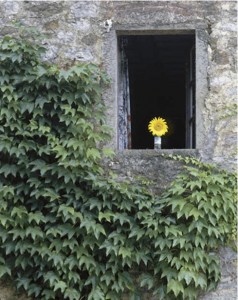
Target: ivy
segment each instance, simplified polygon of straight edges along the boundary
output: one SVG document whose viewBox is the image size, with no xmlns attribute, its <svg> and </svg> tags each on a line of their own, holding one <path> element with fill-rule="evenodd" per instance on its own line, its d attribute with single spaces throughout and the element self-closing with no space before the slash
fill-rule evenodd
<svg viewBox="0 0 238 300">
<path fill-rule="evenodd" d="M 223 215 L 225 222 L 229 222 L 229 226 L 231 226 L 225 234 L 224 239 L 227 245 L 231 247 L 235 250 L 237 249 L 235 242 L 237 238 L 237 217 L 235 211 L 232 211 L 230 216 L 228 213 L 230 208 L 237 207 L 237 199 L 236 195 L 237 191 L 237 175 L 235 174 L 219 168 L 214 164 L 203 163 L 201 160 L 193 157 L 184 157 L 180 155 L 168 155 L 162 154 L 163 157 L 179 161 L 186 165 L 185 170 L 191 175 L 187 178 L 181 175 L 181 180 L 187 180 L 192 192 L 193 197 L 200 201 L 198 206 L 199 214 L 202 214 L 201 210 L 202 208 L 210 212 L 208 217 L 214 227 L 216 226 L 215 219 L 220 217 Z M 174 186 L 174 192 L 177 188 L 176 194 L 182 194 L 187 190 L 181 183 L 179 178 L 175 181 L 179 184 Z M 182 206 L 184 202 L 179 199 L 179 205 Z M 206 203 L 202 202 L 206 200 Z"/>
<path fill-rule="evenodd" d="M 110 131 L 105 122 L 105 106 L 101 98 L 102 87 L 109 82 L 99 66 L 92 64 L 78 64 L 66 69 L 42 62 L 41 55 L 44 50 L 42 46 L 19 38 L 6 36 L 0 41 L 0 139 L 0 278 L 12 278 L 18 289 L 22 289 L 34 299 L 75 299 L 112 300 L 121 299 L 123 293 L 129 293 L 132 299 L 141 299 L 141 290 L 138 285 L 151 291 L 160 299 L 196 299 L 199 292 L 213 289 L 219 281 L 220 275 L 219 259 L 216 254 L 217 248 L 228 241 L 235 218 L 235 176 L 201 163 L 186 167 L 185 173 L 181 174 L 164 194 L 158 197 L 145 192 L 145 187 L 129 182 L 118 182 L 115 176 L 103 168 L 102 159 L 106 156 L 111 158 L 113 154 L 112 150 L 102 147 L 110 136 Z M 140 274 L 139 278 L 135 280 L 135 274 Z"/>
<path fill-rule="evenodd" d="M 233 229 L 236 222 L 236 175 L 232 174 L 208 164 L 203 163 L 194 158 L 172 157 L 181 161 L 186 161 L 185 172 L 179 175 L 168 190 L 164 193 L 157 206 L 156 210 L 162 213 L 163 218 L 160 218 L 160 224 L 163 225 L 166 219 L 166 225 L 161 227 L 164 229 L 156 246 L 155 256 L 163 262 L 163 267 L 158 267 L 158 273 L 167 279 L 165 294 L 170 295 L 173 299 L 173 294 L 179 299 L 195 299 L 198 295 L 198 289 L 204 290 L 212 290 L 217 284 L 220 278 L 220 262 L 217 256 L 217 251 L 219 246 L 228 243 L 232 240 L 231 235 Z M 162 242 L 164 236 L 167 240 L 166 247 Z"/>
</svg>

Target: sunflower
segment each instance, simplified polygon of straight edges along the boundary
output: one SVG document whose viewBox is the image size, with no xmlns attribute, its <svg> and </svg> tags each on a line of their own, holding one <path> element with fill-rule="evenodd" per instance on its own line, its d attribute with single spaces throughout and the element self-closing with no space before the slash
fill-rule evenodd
<svg viewBox="0 0 238 300">
<path fill-rule="evenodd" d="M 148 127 L 149 131 L 155 136 L 161 136 L 168 132 L 168 126 L 166 122 L 163 118 L 157 117 L 159 118 L 155 118 L 150 121 Z"/>
</svg>

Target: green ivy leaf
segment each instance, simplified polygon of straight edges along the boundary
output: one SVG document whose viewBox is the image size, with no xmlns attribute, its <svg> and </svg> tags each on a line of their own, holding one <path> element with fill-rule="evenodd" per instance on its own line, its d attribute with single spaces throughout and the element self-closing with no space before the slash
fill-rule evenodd
<svg viewBox="0 0 238 300">
<path fill-rule="evenodd" d="M 104 294 L 101 289 L 97 287 L 97 288 L 91 291 L 88 297 L 88 300 L 105 300 L 105 298 Z"/>
<path fill-rule="evenodd" d="M 54 284 L 54 289 L 53 290 L 55 291 L 60 290 L 62 294 L 64 292 L 67 286 L 67 285 L 64 281 L 60 280 L 58 281 Z"/>
<path fill-rule="evenodd" d="M 99 150 L 91 148 L 87 149 L 86 155 L 88 159 L 91 159 L 96 160 L 101 158 L 101 156 Z"/>
<path fill-rule="evenodd" d="M 0 265 L 0 277 L 1 279 L 4 275 L 9 274 L 7 275 L 11 276 L 11 270 L 8 266 L 4 265 Z"/>
<path fill-rule="evenodd" d="M 173 293 L 176 297 L 181 293 L 183 296 L 184 292 L 184 288 L 182 284 L 182 283 L 177 280 L 173 279 L 171 279 L 168 283 L 167 288 L 167 292 L 173 292 Z"/>
<path fill-rule="evenodd" d="M 128 257 L 129 259 L 132 255 L 132 254 L 131 250 L 125 247 L 120 247 L 119 250 L 118 254 L 122 256 L 124 258 Z"/>
<path fill-rule="evenodd" d="M 187 270 L 183 267 L 184 268 L 181 268 L 179 273 L 178 274 L 178 280 L 181 281 L 184 279 L 187 285 L 189 285 L 194 278 L 194 273 L 191 271 Z"/>
</svg>

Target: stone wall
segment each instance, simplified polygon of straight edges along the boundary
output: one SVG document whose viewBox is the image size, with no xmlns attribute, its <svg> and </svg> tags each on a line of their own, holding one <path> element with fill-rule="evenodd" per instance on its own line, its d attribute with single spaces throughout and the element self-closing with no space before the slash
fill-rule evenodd
<svg viewBox="0 0 238 300">
<path fill-rule="evenodd" d="M 114 130 L 111 146 L 117 149 L 117 100 L 118 84 L 117 37 L 118 32 L 126 32 L 131 31 L 138 32 L 166 30 L 176 30 L 195 29 L 199 34 L 199 38 L 202 45 L 202 58 L 198 66 L 201 70 L 198 85 L 202 85 L 199 102 L 199 117 L 197 126 L 201 129 L 199 133 L 199 147 L 189 154 L 200 155 L 203 160 L 216 162 L 229 169 L 235 168 L 236 142 L 236 68 L 236 43 L 237 39 L 236 14 L 236 1 L 115 1 L 0 1 L 0 34 L 4 35 L 12 32 L 11 21 L 20 21 L 27 26 L 35 26 L 43 33 L 47 35 L 44 43 L 48 50 L 44 58 L 46 60 L 60 65 L 71 64 L 77 61 L 90 61 L 102 64 L 112 80 L 112 84 L 103 94 L 108 107 L 108 122 Z M 132 151 L 119 152 L 111 167 L 120 171 L 123 176 L 154 176 L 158 173 L 163 173 L 162 177 L 158 176 L 157 192 L 161 191 L 181 169 L 180 165 L 169 163 L 157 156 L 154 151 Z M 221 255 L 223 266 L 223 276 L 217 291 L 205 295 L 202 299 L 207 300 L 237 299 L 235 284 L 235 254 L 227 249 L 223 249 Z M 4 294 L 4 284 L 0 285 L 0 300 L 7 300 L 14 299 L 12 294 Z M 105 26 L 105 20 L 112 20 L 112 27 L 108 29 Z M 187 155 L 189 151 L 182 151 Z"/>
</svg>

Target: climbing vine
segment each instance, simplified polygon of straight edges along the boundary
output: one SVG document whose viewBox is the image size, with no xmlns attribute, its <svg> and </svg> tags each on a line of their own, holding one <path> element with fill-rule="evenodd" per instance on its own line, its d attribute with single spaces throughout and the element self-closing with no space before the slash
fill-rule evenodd
<svg viewBox="0 0 238 300">
<path fill-rule="evenodd" d="M 102 86 L 109 82 L 98 66 L 91 64 L 78 64 L 68 69 L 61 68 L 42 62 L 41 55 L 44 51 L 43 47 L 27 40 L 6 36 L 0 42 L 0 200 L 0 278 L 11 278 L 19 289 L 24 289 L 33 299 L 63 299 L 112 300 L 121 299 L 123 293 L 130 293 L 132 299 L 140 299 L 140 290 L 134 279 L 134 273 L 141 274 L 137 282 L 141 288 L 147 287 L 160 299 L 196 299 L 199 292 L 214 288 L 220 279 L 219 259 L 216 254 L 217 247 L 225 243 L 235 218 L 235 176 L 203 165 L 199 166 L 187 167 L 185 173 L 179 176 L 165 194 L 158 198 L 146 192 L 138 186 L 125 182 L 117 182 L 112 176 L 108 177 L 101 164 L 101 158 L 112 156 L 112 151 L 103 147 L 105 141 L 110 138 L 110 131 L 105 123 L 105 107 L 101 98 Z"/>
</svg>

